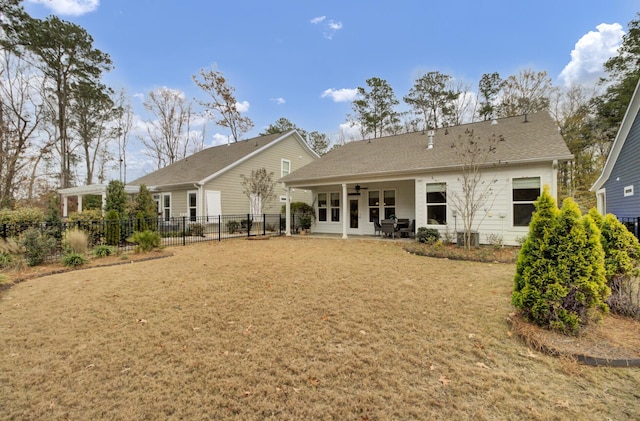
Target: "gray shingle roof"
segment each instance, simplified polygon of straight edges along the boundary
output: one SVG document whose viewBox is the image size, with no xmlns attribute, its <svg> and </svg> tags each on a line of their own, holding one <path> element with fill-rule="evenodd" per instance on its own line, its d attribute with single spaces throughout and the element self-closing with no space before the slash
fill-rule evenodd
<svg viewBox="0 0 640 421">
<path fill-rule="evenodd" d="M 497 119 L 497 124 L 486 121 L 435 130 L 432 149 L 428 149 L 428 133 L 417 132 L 368 140 L 353 141 L 331 151 L 320 158 L 284 177 L 281 181 L 288 183 L 299 183 L 359 176 L 373 177 L 401 173 L 450 169 L 460 166 L 460 158 L 452 144 L 468 130 L 472 130 L 475 138 L 486 141 L 494 135 L 503 137 L 504 141 L 497 142 L 495 153 L 490 154 L 488 164 L 498 163 L 511 164 L 540 161 L 569 160 L 573 158 L 550 115 L 545 112 L 527 115 L 527 123 L 524 116 Z"/>
<path fill-rule="evenodd" d="M 228 144 L 208 148 L 187 157 L 183 159 L 128 183 L 130 185 L 137 185 L 144 184 L 148 186 L 161 186 L 192 183 L 196 183 L 223 169 L 287 134 L 287 133 L 270 134 Z"/>
</svg>

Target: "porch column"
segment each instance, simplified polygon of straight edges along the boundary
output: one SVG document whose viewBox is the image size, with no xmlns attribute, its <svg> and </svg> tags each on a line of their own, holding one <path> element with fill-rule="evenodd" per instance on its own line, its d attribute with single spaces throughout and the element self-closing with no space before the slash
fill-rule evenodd
<svg viewBox="0 0 640 421">
<path fill-rule="evenodd" d="M 291 189 L 290 187 L 286 187 L 286 194 L 285 215 L 285 224 L 286 222 L 285 235 L 287 236 L 291 236 L 291 229 L 290 231 L 291 223 L 291 216 L 290 201 Z"/>
<path fill-rule="evenodd" d="M 68 215 L 68 197 L 67 195 L 63 195 L 62 197 L 63 201 L 62 207 L 63 217 L 67 217 Z"/>
<path fill-rule="evenodd" d="M 343 240 L 348 238 L 347 233 L 348 216 L 349 216 L 347 204 L 348 198 L 347 188 L 347 184 L 342 183 L 342 193 L 343 219 L 342 217 L 343 223 L 343 231 L 342 236 Z"/>
<path fill-rule="evenodd" d="M 78 207 L 77 211 L 78 213 L 82 213 L 83 205 L 83 197 L 82 195 L 78 195 L 77 198 Z"/>
<path fill-rule="evenodd" d="M 103 191 L 102 195 L 101 196 L 101 200 L 102 204 L 101 209 L 103 216 L 105 215 L 106 195 L 106 191 Z"/>
</svg>

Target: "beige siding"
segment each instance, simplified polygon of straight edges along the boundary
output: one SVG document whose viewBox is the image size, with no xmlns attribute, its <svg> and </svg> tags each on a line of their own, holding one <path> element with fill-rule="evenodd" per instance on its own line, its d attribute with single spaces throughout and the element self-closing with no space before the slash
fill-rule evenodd
<svg viewBox="0 0 640 421">
<path fill-rule="evenodd" d="M 241 175 L 250 176 L 252 170 L 266 168 L 268 172 L 273 172 L 273 178 L 276 182 L 275 191 L 275 200 L 263 208 L 265 213 L 280 213 L 281 207 L 280 196 L 287 194 L 278 181 L 281 176 L 281 159 L 290 160 L 292 172 L 311 162 L 314 158 L 294 137 L 290 136 L 265 150 L 261 153 L 243 162 L 205 184 L 205 190 L 217 190 L 221 192 L 222 214 L 243 214 L 249 212 L 249 199 L 243 192 Z M 292 201 L 304 201 L 311 204 L 311 191 L 297 190 L 292 193 Z"/>
</svg>

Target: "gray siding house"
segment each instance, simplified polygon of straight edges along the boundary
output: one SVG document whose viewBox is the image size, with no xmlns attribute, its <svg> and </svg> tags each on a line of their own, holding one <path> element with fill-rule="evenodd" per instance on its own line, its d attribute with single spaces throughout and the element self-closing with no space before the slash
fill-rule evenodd
<svg viewBox="0 0 640 421">
<path fill-rule="evenodd" d="M 500 238 L 506 244 L 516 244 L 521 237 L 527 234 L 534 203 L 545 185 L 550 186 L 552 194 L 557 197 L 558 162 L 574 159 L 548 112 L 474 123 L 440 129 L 430 132 L 418 132 L 348 143 L 333 150 L 282 179 L 287 191 L 303 189 L 312 191 L 316 215 L 313 232 L 341 234 L 343 238 L 353 235 L 374 235 L 376 222 L 392 217 L 416 221 L 413 226 L 439 229 L 442 235 L 450 235 L 455 239 L 456 233 L 463 229 L 460 207 L 453 202 L 463 194 L 462 171 L 462 159 L 458 148 L 460 138 L 472 133 L 474 141 L 487 142 L 496 137 L 501 139 L 484 161 L 478 163 L 478 173 L 483 183 L 491 183 L 489 198 L 477 213 L 472 229 L 477 231 L 481 244 Z"/>
<path fill-rule="evenodd" d="M 611 213 L 620 218 L 636 218 L 640 216 L 640 88 L 640 81 L 636 88 L 611 148 L 601 175 L 590 189 L 596 193 L 598 211 L 603 214 Z"/>
</svg>

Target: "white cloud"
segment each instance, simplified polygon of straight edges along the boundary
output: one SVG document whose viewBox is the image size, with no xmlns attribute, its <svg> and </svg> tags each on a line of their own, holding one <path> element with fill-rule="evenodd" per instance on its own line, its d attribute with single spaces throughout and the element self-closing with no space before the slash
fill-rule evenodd
<svg viewBox="0 0 640 421">
<path fill-rule="evenodd" d="M 324 91 L 321 95 L 322 99 L 328 97 L 332 98 L 334 102 L 351 102 L 357 97 L 358 93 L 358 89 L 351 89 L 345 88 L 337 90 L 331 88 Z"/>
<path fill-rule="evenodd" d="M 363 137 L 360 131 L 361 127 L 359 122 L 346 122 L 339 125 L 339 142 L 341 141 L 347 143 L 352 141 L 359 140 Z"/>
<path fill-rule="evenodd" d="M 238 102 L 235 104 L 236 106 L 237 111 L 241 113 L 247 112 L 249 109 L 250 105 L 248 101 L 241 101 L 243 102 Z"/>
<path fill-rule="evenodd" d="M 624 32 L 623 27 L 617 23 L 610 24 L 602 23 L 596 27 L 597 31 L 590 31 L 579 39 L 571 53 L 571 60 L 562 71 L 559 76 L 559 80 L 566 86 L 577 84 L 587 85 L 595 83 L 600 77 L 604 76 L 603 63 L 617 54 L 617 50 L 621 43 Z"/>
<path fill-rule="evenodd" d="M 331 19 L 327 21 L 325 16 L 319 16 L 310 20 L 310 24 L 311 23 L 315 25 L 323 23 L 323 29 L 324 27 L 323 35 L 325 38 L 331 40 L 336 32 L 344 27 L 341 22 L 335 21 Z"/>
<path fill-rule="evenodd" d="M 56 14 L 74 16 L 78 16 L 95 11 L 101 2 L 98 0 L 27 0 L 31 3 L 41 4 L 50 9 Z"/>
<path fill-rule="evenodd" d="M 217 133 L 212 136 L 213 140 L 210 146 L 217 146 L 233 142 L 230 135 L 226 135 L 218 133 Z"/>
<path fill-rule="evenodd" d="M 271 98 L 270 100 L 274 102 L 279 105 L 285 104 L 286 102 L 286 100 L 284 98 L 280 97 L 276 98 Z"/>
</svg>

